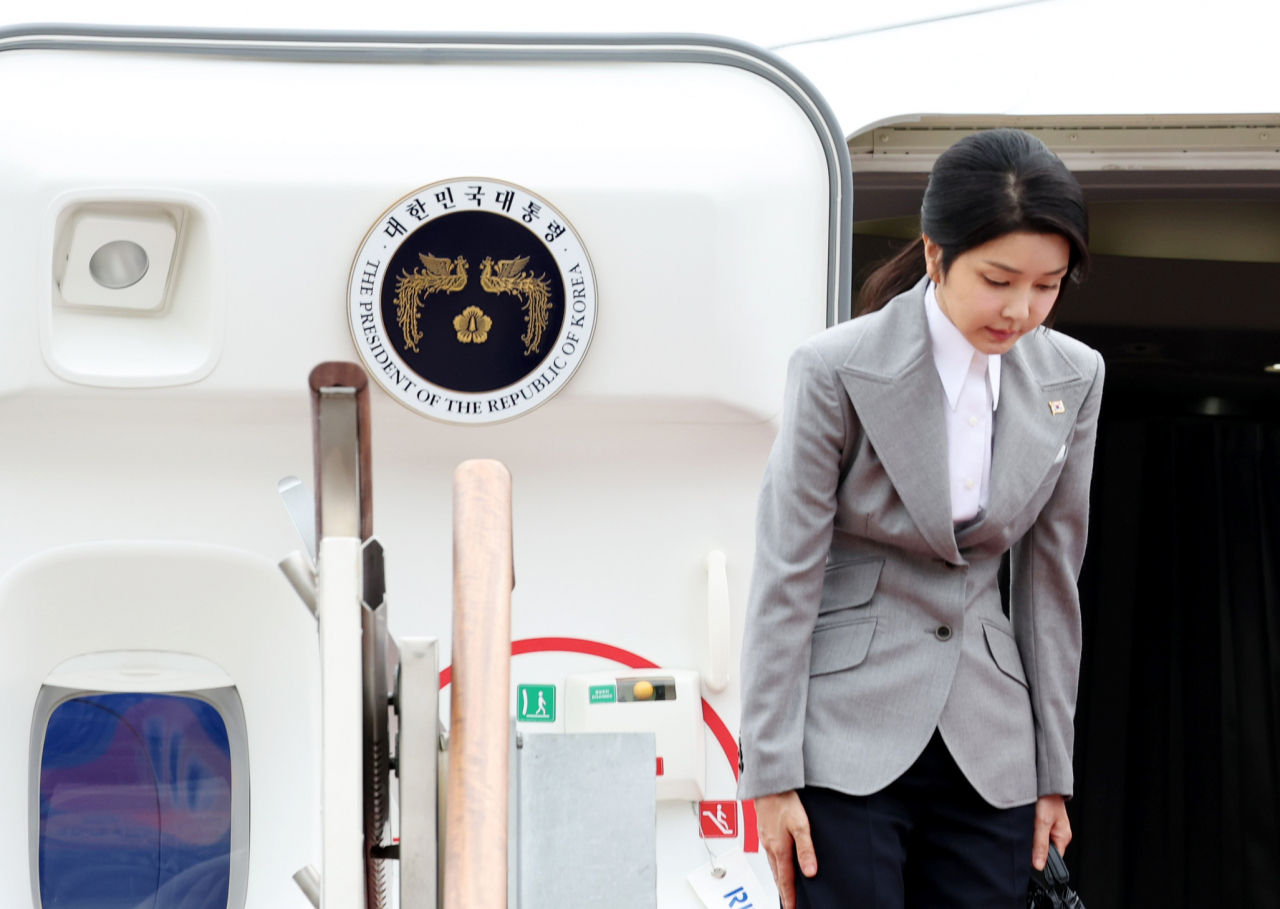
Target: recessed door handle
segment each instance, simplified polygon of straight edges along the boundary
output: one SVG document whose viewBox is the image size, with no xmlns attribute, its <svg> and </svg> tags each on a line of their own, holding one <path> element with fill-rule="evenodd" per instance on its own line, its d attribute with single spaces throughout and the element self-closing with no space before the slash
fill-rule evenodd
<svg viewBox="0 0 1280 909">
<path fill-rule="evenodd" d="M 708 638 L 710 657 L 706 685 L 709 690 L 717 693 L 726 690 L 729 680 L 730 646 L 730 613 L 726 559 L 723 551 L 713 550 L 706 557 L 708 576 L 708 595 L 707 604 Z"/>
</svg>

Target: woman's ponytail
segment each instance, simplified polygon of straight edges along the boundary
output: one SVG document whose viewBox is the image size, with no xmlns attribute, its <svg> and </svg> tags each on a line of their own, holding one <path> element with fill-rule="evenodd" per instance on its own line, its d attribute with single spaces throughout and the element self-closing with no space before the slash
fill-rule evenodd
<svg viewBox="0 0 1280 909">
<path fill-rule="evenodd" d="M 918 237 L 889 260 L 881 265 L 869 276 L 860 289 L 854 310 L 855 316 L 875 311 L 881 308 L 893 298 L 910 289 L 926 274 L 926 261 L 923 238 Z"/>
</svg>

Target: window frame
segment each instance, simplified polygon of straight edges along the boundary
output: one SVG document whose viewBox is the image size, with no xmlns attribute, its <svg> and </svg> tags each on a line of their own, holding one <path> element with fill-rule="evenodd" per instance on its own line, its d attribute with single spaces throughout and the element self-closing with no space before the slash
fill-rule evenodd
<svg viewBox="0 0 1280 909">
<path fill-rule="evenodd" d="M 28 783 L 29 799 L 28 822 L 29 861 L 33 908 L 42 909 L 39 871 L 40 865 L 40 782 L 43 753 L 48 723 L 54 711 L 62 704 L 73 699 L 98 695 L 129 694 L 187 697 L 205 702 L 218 712 L 226 727 L 230 749 L 231 791 L 230 873 L 227 909 L 244 909 L 247 896 L 249 849 L 250 790 L 247 730 L 241 700 L 235 686 L 192 690 L 135 692 L 101 689 L 75 689 L 43 684 L 35 702 L 30 740 Z"/>
</svg>

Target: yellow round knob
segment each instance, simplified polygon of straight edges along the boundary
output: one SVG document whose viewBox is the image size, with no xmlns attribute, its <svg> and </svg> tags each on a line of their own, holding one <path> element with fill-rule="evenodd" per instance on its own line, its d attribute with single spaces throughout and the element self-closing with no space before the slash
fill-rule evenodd
<svg viewBox="0 0 1280 909">
<path fill-rule="evenodd" d="M 648 681 L 642 680 L 635 683 L 633 690 L 633 694 L 636 700 L 643 701 L 651 699 L 654 694 L 654 686 Z"/>
</svg>

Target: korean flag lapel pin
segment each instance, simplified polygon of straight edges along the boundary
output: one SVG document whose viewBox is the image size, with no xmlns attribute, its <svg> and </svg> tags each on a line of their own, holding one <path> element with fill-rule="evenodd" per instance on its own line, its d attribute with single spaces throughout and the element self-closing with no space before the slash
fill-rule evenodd
<svg viewBox="0 0 1280 909">
<path fill-rule="evenodd" d="M 1065 413 L 1065 406 L 1062 400 L 1049 401 L 1049 407 L 1051 415 L 1061 415 Z"/>
</svg>

